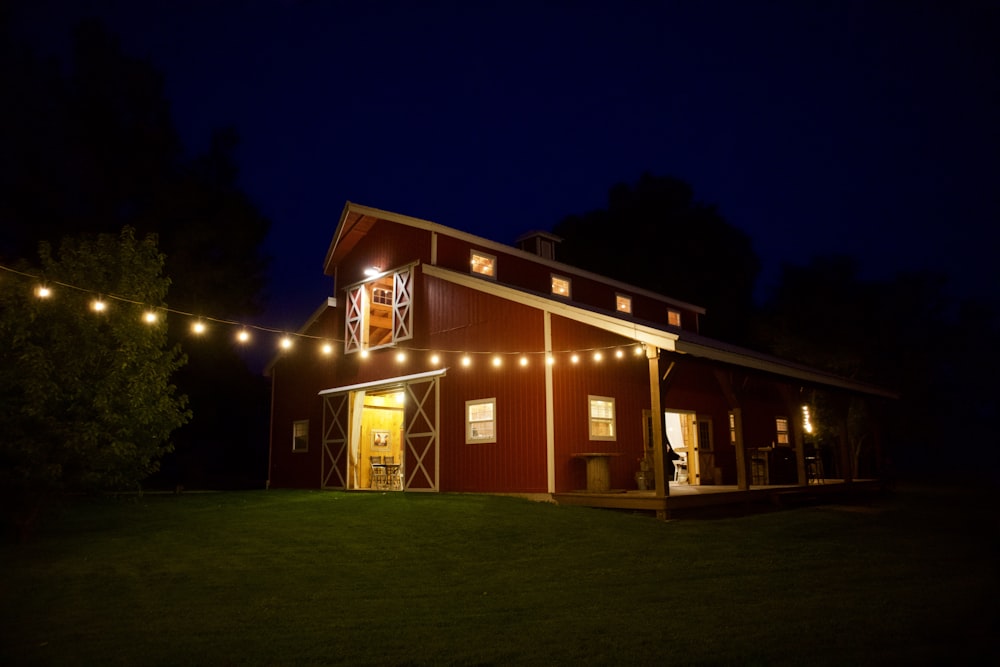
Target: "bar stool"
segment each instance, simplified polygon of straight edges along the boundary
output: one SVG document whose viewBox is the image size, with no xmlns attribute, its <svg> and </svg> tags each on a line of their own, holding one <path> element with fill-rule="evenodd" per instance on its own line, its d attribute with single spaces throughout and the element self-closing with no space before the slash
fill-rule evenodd
<svg viewBox="0 0 1000 667">
<path fill-rule="evenodd" d="M 370 456 L 371 477 L 370 488 L 381 489 L 386 488 L 386 468 L 383 462 L 383 456 Z"/>
<path fill-rule="evenodd" d="M 823 469 L 823 464 L 822 459 L 817 452 L 810 456 L 805 456 L 805 463 L 807 478 L 807 483 L 825 484 L 825 473 Z"/>
</svg>

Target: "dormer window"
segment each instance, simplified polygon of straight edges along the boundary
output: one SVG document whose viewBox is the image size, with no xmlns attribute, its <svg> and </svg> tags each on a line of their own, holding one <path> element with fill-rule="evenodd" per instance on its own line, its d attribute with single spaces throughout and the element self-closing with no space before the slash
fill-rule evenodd
<svg viewBox="0 0 1000 667">
<path fill-rule="evenodd" d="M 632 311 L 632 301 L 631 297 L 617 293 L 616 298 L 616 310 L 620 313 L 630 314 Z"/>
<path fill-rule="evenodd" d="M 571 281 L 569 278 L 553 274 L 551 277 L 551 293 L 554 295 L 566 298 L 571 298 Z"/>
<path fill-rule="evenodd" d="M 677 327 L 681 327 L 681 313 L 678 311 L 670 309 L 672 310 L 668 310 L 668 325 Z"/>
<path fill-rule="evenodd" d="M 495 279 L 496 275 L 496 257 L 492 255 L 475 250 L 470 251 L 470 269 L 472 273 L 478 274 L 486 277 Z"/>
</svg>

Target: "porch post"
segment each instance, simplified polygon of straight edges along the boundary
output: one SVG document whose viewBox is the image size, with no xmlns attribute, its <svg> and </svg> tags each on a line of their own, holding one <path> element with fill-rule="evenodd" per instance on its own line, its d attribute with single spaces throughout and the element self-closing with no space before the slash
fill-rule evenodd
<svg viewBox="0 0 1000 667">
<path fill-rule="evenodd" d="M 655 496 L 659 498 L 669 496 L 669 482 L 666 478 L 663 444 L 663 416 L 660 397 L 659 354 L 659 348 L 647 344 L 645 348 L 649 366 L 649 377 L 651 402 L 652 440 L 654 455 Z M 658 518 L 666 518 L 664 510 L 658 510 Z"/>
<path fill-rule="evenodd" d="M 850 398 L 839 394 L 832 395 L 836 415 L 837 423 L 838 447 L 840 474 L 845 484 L 850 484 L 853 480 L 853 471 L 851 446 L 849 434 L 849 414 Z"/>
<path fill-rule="evenodd" d="M 742 413 L 732 378 L 720 369 L 715 369 L 713 373 L 725 397 L 733 418 L 733 428 L 735 439 L 733 444 L 735 451 L 735 457 L 737 476 L 737 486 L 739 490 L 748 490 L 750 478 L 749 471 L 749 459 L 746 454 L 743 432 Z"/>
</svg>

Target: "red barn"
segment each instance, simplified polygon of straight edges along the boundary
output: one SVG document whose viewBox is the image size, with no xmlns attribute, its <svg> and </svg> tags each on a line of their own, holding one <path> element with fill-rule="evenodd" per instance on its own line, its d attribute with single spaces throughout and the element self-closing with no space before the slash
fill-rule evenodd
<svg viewBox="0 0 1000 667">
<path fill-rule="evenodd" d="M 815 386 L 851 394 L 881 395 L 876 389 L 699 336 L 700 307 L 555 261 L 558 238 L 543 232 L 528 234 L 512 247 L 426 221 L 350 203 L 346 204 L 325 260 L 325 274 L 333 278 L 334 292 L 299 333 L 316 344 L 316 351 L 282 355 L 271 364 L 272 406 L 269 485 L 279 487 L 542 494 L 646 489 L 660 496 L 669 494 L 662 444 L 666 439 L 681 457 L 669 482 L 684 485 L 806 485 L 814 473 L 803 446 L 803 391 Z M 851 478 L 851 465 L 844 465 L 840 477 Z"/>
</svg>

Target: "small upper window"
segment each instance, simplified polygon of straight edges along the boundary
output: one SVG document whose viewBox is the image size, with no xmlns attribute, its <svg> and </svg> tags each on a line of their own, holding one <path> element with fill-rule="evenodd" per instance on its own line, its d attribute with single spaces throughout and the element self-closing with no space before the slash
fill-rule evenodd
<svg viewBox="0 0 1000 667">
<path fill-rule="evenodd" d="M 616 440 L 615 407 L 615 399 L 609 397 L 589 396 L 589 431 L 591 440 Z"/>
<path fill-rule="evenodd" d="M 551 277 L 551 293 L 558 296 L 569 298 L 571 295 L 571 282 L 569 278 L 558 276 L 553 274 Z"/>
<path fill-rule="evenodd" d="M 292 452 L 304 452 L 308 451 L 308 442 L 309 420 L 301 420 L 293 422 Z"/>
<path fill-rule="evenodd" d="M 618 294 L 616 297 L 616 311 L 623 313 L 632 313 L 632 300 L 629 296 Z"/>
<path fill-rule="evenodd" d="M 668 310 L 668 323 L 670 326 L 674 326 L 681 327 L 681 312 L 674 310 Z"/>
<path fill-rule="evenodd" d="M 495 398 L 466 401 L 466 444 L 479 443 L 496 443 L 496 437 Z"/>
<path fill-rule="evenodd" d="M 496 278 L 496 257 L 473 249 L 470 253 L 470 267 L 472 272 L 481 275 L 492 278 Z"/>
</svg>

